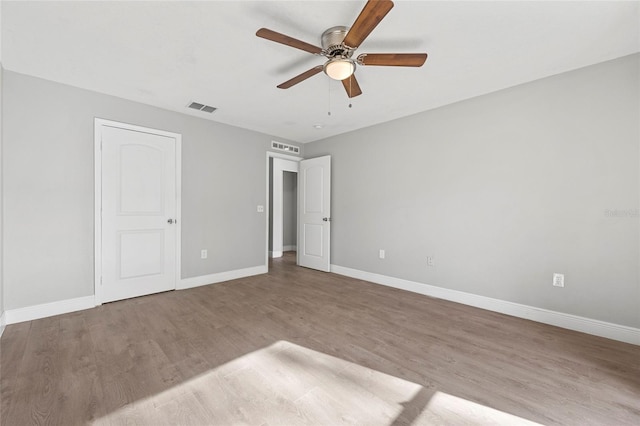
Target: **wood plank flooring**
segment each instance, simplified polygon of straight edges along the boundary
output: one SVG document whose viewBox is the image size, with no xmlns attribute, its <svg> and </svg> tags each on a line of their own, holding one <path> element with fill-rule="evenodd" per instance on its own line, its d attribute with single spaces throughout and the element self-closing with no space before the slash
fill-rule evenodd
<svg viewBox="0 0 640 426">
<path fill-rule="evenodd" d="M 0 425 L 237 425 L 348 425 L 489 424 L 640 425 L 640 347 L 545 325 L 340 276 L 296 267 L 292 253 L 271 263 L 270 274 L 191 289 L 160 294 L 107 304 L 90 310 L 7 326 L 0 342 Z"/>
</svg>

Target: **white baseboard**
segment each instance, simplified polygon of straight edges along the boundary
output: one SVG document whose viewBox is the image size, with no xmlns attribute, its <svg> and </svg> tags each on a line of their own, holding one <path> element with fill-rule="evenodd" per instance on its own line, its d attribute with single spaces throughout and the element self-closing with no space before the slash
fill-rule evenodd
<svg viewBox="0 0 640 426">
<path fill-rule="evenodd" d="M 256 275 L 263 274 L 268 272 L 268 267 L 264 265 L 259 266 L 236 270 L 229 271 L 201 276 L 182 279 L 176 287 L 176 290 L 180 290 L 231 280 Z"/>
<path fill-rule="evenodd" d="M 6 314 L 7 313 L 3 312 L 2 313 L 0 316 L 0 337 L 1 337 L 5 329 L 6 325 Z"/>
<path fill-rule="evenodd" d="M 48 317 L 92 308 L 96 306 L 95 301 L 95 296 L 90 296 L 65 300 L 15 309 L 5 311 L 0 318 L 0 337 L 6 325 Z M 176 286 L 177 290 L 200 286 L 269 272 L 267 266 L 260 266 L 197 277 L 182 279 Z"/>
<path fill-rule="evenodd" d="M 283 246 L 283 247 L 282 251 L 269 251 L 269 257 L 272 258 L 278 258 L 283 256 L 284 252 L 291 251 L 297 251 L 297 246 L 295 245 L 291 245 L 287 246 Z"/>
<path fill-rule="evenodd" d="M 84 297 L 77 298 L 59 301 L 10 310 L 5 311 L 6 321 L 6 325 L 58 315 L 92 308 L 95 307 L 95 299 L 93 295 Z"/>
<path fill-rule="evenodd" d="M 382 275 L 335 265 L 331 265 L 331 272 L 388 286 L 484 309 L 577 331 L 628 343 L 640 345 L 640 329 L 540 308 L 444 288 L 402 279 Z"/>
</svg>

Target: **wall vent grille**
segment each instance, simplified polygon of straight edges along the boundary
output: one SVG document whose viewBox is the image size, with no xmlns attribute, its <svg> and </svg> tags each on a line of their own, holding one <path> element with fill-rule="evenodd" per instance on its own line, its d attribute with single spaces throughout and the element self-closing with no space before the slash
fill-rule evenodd
<svg viewBox="0 0 640 426">
<path fill-rule="evenodd" d="M 191 102 L 188 106 L 188 108 L 195 109 L 203 112 L 212 113 L 217 110 L 217 108 L 212 106 L 207 105 L 195 102 Z"/>
<path fill-rule="evenodd" d="M 292 153 L 299 154 L 299 147 L 282 143 L 280 142 L 272 141 L 272 147 L 273 149 Z"/>
</svg>

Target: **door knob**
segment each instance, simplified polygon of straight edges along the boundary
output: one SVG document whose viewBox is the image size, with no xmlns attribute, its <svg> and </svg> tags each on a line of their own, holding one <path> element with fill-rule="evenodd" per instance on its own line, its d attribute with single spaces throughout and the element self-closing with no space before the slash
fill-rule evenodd
<svg viewBox="0 0 640 426">
<path fill-rule="evenodd" d="M 331 220 L 330 218 L 324 217 L 322 220 L 326 222 L 330 222 Z"/>
<path fill-rule="evenodd" d="M 177 220 L 171 219 L 171 218 L 167 220 L 167 223 L 172 224 L 175 222 L 177 222 Z"/>
</svg>

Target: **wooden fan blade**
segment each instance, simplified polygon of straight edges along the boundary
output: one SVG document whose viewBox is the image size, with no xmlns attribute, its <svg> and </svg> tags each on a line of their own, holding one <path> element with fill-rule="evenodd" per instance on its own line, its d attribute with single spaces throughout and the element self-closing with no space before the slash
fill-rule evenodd
<svg viewBox="0 0 640 426">
<path fill-rule="evenodd" d="M 419 67 L 423 65 L 427 58 L 427 53 L 411 53 L 409 54 L 362 54 L 358 56 L 357 61 L 360 64 L 367 66 L 396 66 Z"/>
<path fill-rule="evenodd" d="M 343 85 L 347 93 L 349 98 L 352 98 L 361 95 L 362 93 L 361 89 L 355 77 L 355 74 L 352 74 L 349 78 L 342 80 Z"/>
<path fill-rule="evenodd" d="M 300 75 L 296 76 L 289 80 L 277 86 L 277 88 L 283 89 L 287 89 L 315 75 L 323 70 L 323 66 L 319 65 L 300 74 Z"/>
<path fill-rule="evenodd" d="M 257 36 L 262 38 L 286 45 L 292 47 L 306 51 L 315 54 L 319 54 L 323 51 L 321 48 L 283 34 L 264 28 L 260 28 L 256 33 Z"/>
<path fill-rule="evenodd" d="M 394 6 L 393 2 L 389 0 L 369 0 L 352 26 L 344 39 L 343 43 L 350 48 L 355 49 L 359 47 L 364 40 Z"/>
</svg>

